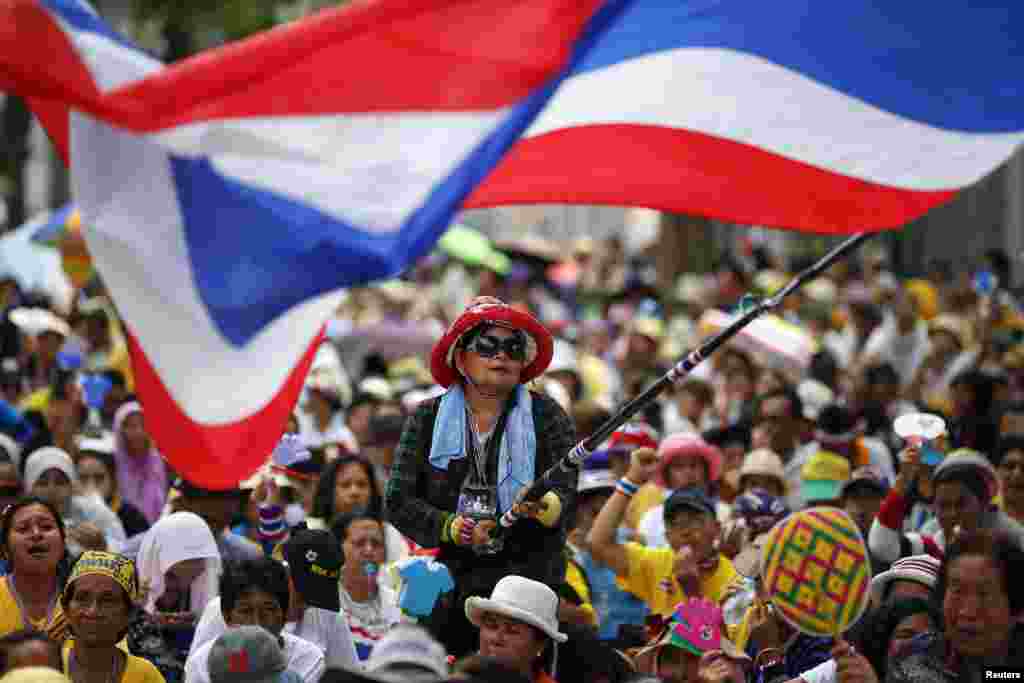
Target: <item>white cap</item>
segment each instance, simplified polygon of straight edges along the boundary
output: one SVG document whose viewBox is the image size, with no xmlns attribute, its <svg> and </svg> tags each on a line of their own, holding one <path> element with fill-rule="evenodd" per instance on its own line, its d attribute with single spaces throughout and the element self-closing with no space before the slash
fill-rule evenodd
<svg viewBox="0 0 1024 683">
<path fill-rule="evenodd" d="M 424 628 L 413 624 L 398 623 L 374 645 L 365 666 L 366 672 L 376 679 L 387 680 L 388 668 L 401 667 L 401 671 L 397 671 L 395 680 L 407 681 L 409 674 L 407 667 L 417 667 L 439 679 L 447 677 L 449 673 L 446 651 Z"/>
</svg>

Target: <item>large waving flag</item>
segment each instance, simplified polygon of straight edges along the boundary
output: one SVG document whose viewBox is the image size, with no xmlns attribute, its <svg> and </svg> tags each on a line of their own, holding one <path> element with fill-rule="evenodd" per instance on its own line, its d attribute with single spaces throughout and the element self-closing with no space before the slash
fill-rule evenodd
<svg viewBox="0 0 1024 683">
<path fill-rule="evenodd" d="M 471 196 L 466 206 L 551 202 L 644 206 L 741 222 L 823 232 L 853 232 L 898 227 L 944 201 L 1006 160 L 1024 136 L 1024 4 L 1016 0 L 950 0 L 927 4 L 881 0 L 776 0 L 768 3 L 745 0 L 650 1 L 635 2 L 582 60 L 541 115 L 493 173 Z"/>
<path fill-rule="evenodd" d="M 592 0 L 382 0 L 330 11 L 166 68 L 112 31 L 83 0 L 0 0 L 0 86 L 26 96 L 71 164 L 73 197 L 81 213 L 87 245 L 128 328 L 136 383 L 155 442 L 176 469 L 197 484 L 231 487 L 263 463 L 283 429 L 319 343 L 322 325 L 340 303 L 339 289 L 396 274 L 435 244 L 463 200 L 528 126 L 559 83 L 627 3 Z"/>
</svg>

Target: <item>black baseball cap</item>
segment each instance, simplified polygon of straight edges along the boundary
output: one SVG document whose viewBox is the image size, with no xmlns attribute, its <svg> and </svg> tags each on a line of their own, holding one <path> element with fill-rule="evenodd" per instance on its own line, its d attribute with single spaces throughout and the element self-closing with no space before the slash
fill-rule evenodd
<svg viewBox="0 0 1024 683">
<path fill-rule="evenodd" d="M 343 558 L 341 546 L 332 534 L 326 530 L 314 530 L 297 528 L 292 530 L 290 537 L 284 546 L 283 556 L 288 565 L 296 589 L 308 606 L 335 612 L 340 611 L 339 582 Z"/>
<path fill-rule="evenodd" d="M 691 487 L 675 491 L 665 502 L 663 515 L 666 520 L 673 518 L 677 513 L 685 509 L 695 511 L 716 517 L 716 511 L 714 503 L 701 488 Z"/>
</svg>

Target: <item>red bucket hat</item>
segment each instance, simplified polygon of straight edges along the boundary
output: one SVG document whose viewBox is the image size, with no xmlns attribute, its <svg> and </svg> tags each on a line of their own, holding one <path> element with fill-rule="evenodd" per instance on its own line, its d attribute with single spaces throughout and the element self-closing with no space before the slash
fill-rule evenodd
<svg viewBox="0 0 1024 683">
<path fill-rule="evenodd" d="M 467 333 L 483 324 L 496 325 L 519 330 L 527 334 L 527 364 L 522 370 L 520 382 L 525 384 L 544 373 L 550 363 L 553 355 L 553 341 L 551 333 L 533 316 L 510 306 L 493 297 L 481 297 L 474 300 L 454 322 L 433 348 L 431 356 L 431 373 L 435 381 L 443 387 L 448 387 L 456 381 L 458 373 L 454 366 L 454 353 L 460 339 Z"/>
</svg>

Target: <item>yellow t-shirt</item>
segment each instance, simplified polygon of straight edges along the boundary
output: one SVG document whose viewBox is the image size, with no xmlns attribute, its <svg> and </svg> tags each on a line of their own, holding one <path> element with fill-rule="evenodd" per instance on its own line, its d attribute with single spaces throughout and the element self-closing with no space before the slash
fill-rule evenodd
<svg viewBox="0 0 1024 683">
<path fill-rule="evenodd" d="M 650 510 L 662 504 L 666 498 L 666 491 L 655 483 L 649 482 L 641 487 L 629 503 L 624 518 L 624 525 L 633 530 L 637 530 L 644 515 Z"/>
<path fill-rule="evenodd" d="M 724 601 L 728 587 L 740 579 L 732 563 L 720 554 L 718 566 L 714 573 L 701 581 L 701 596 L 687 596 L 675 578 L 673 568 L 675 553 L 670 547 L 648 548 L 636 543 L 631 542 L 624 545 L 629 565 L 629 576 L 617 578 L 621 588 L 643 600 L 654 614 L 669 617 L 679 603 L 690 597 L 704 597 L 718 604 Z"/>
<path fill-rule="evenodd" d="M 125 667 L 119 683 L 165 683 L 165 679 L 156 667 L 149 661 L 143 658 L 132 655 L 126 654 Z M 64 648 L 63 659 L 65 671 L 68 671 L 68 664 L 71 648 Z"/>
<path fill-rule="evenodd" d="M 26 624 L 21 611 L 10 587 L 9 577 L 0 577 L 0 637 L 27 628 L 32 628 L 36 630 L 47 632 L 56 625 L 65 621 L 61 606 L 57 603 L 49 620 L 41 620 Z"/>
</svg>

